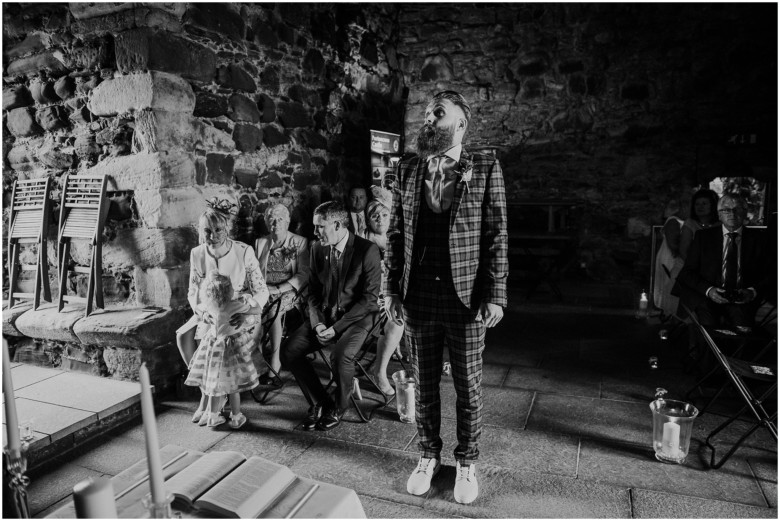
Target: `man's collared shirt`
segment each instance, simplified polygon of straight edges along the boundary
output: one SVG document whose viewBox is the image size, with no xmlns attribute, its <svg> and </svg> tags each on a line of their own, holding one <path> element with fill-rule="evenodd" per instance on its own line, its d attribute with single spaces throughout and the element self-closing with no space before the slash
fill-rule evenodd
<svg viewBox="0 0 780 521">
<path fill-rule="evenodd" d="M 457 183 L 457 176 L 451 175 L 449 171 L 444 171 L 444 178 L 442 182 L 442 186 L 441 209 L 446 211 L 451 207 L 455 192 L 455 188 Z M 432 200 L 433 180 L 434 174 L 430 172 L 430 168 L 426 168 L 425 181 L 425 199 L 429 207 L 433 209 Z M 442 155 L 446 156 L 454 160 L 456 165 L 460 158 L 462 151 L 462 144 L 458 144 L 445 151 Z M 428 164 L 435 156 L 430 156 L 426 160 Z"/>
<path fill-rule="evenodd" d="M 367 227 L 365 215 L 365 211 L 361 212 L 350 212 L 350 217 L 352 221 L 355 235 L 360 237 L 365 238 L 367 231 Z"/>
</svg>

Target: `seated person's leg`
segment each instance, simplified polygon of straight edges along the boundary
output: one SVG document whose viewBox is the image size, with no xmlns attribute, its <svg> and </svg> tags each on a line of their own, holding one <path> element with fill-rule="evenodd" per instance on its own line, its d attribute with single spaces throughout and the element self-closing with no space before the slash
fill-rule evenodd
<svg viewBox="0 0 780 521">
<path fill-rule="evenodd" d="M 327 394 L 314 369 L 307 355 L 316 351 L 320 346 L 307 320 L 302 325 L 291 333 L 287 341 L 280 350 L 281 365 L 291 371 L 295 378 L 310 406 L 324 403 L 327 399 Z"/>
<path fill-rule="evenodd" d="M 387 368 L 392 355 L 398 347 L 404 331 L 403 325 L 399 325 L 389 319 L 384 326 L 384 332 L 377 342 L 377 358 L 371 372 L 379 387 L 385 394 L 390 395 L 394 394 L 394 390 L 387 377 Z"/>
<path fill-rule="evenodd" d="M 724 314 L 729 325 L 733 327 L 745 327 L 752 328 L 755 324 L 756 306 L 752 304 L 734 305 L 724 305 Z"/>
<path fill-rule="evenodd" d="M 333 367 L 338 385 L 336 404 L 336 408 L 343 412 L 349 405 L 349 400 L 352 389 L 352 380 L 354 376 L 354 362 L 355 356 L 365 341 L 373 324 L 374 316 L 370 315 L 347 328 L 337 340 L 333 353 L 334 359 Z"/>
</svg>

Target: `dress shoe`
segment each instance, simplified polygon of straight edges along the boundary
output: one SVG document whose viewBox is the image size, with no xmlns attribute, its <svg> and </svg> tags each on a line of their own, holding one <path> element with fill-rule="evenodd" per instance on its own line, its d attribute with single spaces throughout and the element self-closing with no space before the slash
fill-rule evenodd
<svg viewBox="0 0 780 521">
<path fill-rule="evenodd" d="M 417 495 L 422 495 L 429 491 L 433 476 L 437 474 L 440 468 L 440 461 L 436 458 L 427 458 L 421 457 L 416 468 L 407 481 L 407 490 L 410 494 Z"/>
<path fill-rule="evenodd" d="M 308 411 L 308 415 L 302 424 L 301 429 L 308 431 L 314 430 L 322 414 L 323 405 L 317 404 L 310 407 Z"/>
<path fill-rule="evenodd" d="M 341 421 L 344 411 L 339 409 L 327 409 L 323 414 L 319 421 L 317 422 L 316 427 L 318 430 L 327 431 L 332 429 L 339 425 Z"/>
<path fill-rule="evenodd" d="M 454 489 L 454 497 L 457 502 L 463 504 L 468 504 L 473 502 L 478 496 L 478 485 L 476 475 L 476 465 L 473 463 L 469 465 L 462 465 L 456 461 L 456 479 Z"/>
</svg>

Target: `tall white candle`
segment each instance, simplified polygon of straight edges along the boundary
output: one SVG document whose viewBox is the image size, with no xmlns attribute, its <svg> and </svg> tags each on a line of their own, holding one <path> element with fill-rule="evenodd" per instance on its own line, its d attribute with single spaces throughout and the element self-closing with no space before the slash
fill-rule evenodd
<svg viewBox="0 0 780 521">
<path fill-rule="evenodd" d="M 110 480 L 102 477 L 89 478 L 77 484 L 73 489 L 73 499 L 76 512 L 76 518 L 83 519 L 102 519 L 107 518 L 114 519 L 118 518 L 113 488 Z"/>
<path fill-rule="evenodd" d="M 5 402 L 5 415 L 7 430 L 7 448 L 11 458 L 21 458 L 21 446 L 17 413 L 11 373 L 11 366 L 9 348 L 6 340 L 3 338 L 2 349 L 3 353 L 2 366 L 2 385 Z"/>
<path fill-rule="evenodd" d="M 680 449 L 680 425 L 673 422 L 664 423 L 662 443 L 662 452 L 668 455 L 677 457 Z"/>
<path fill-rule="evenodd" d="M 141 388 L 141 402 L 142 416 L 145 434 L 147 459 L 149 470 L 149 477 L 152 501 L 157 504 L 161 504 L 165 502 L 166 498 L 157 429 L 149 373 L 144 362 L 140 368 L 139 373 Z"/>
</svg>

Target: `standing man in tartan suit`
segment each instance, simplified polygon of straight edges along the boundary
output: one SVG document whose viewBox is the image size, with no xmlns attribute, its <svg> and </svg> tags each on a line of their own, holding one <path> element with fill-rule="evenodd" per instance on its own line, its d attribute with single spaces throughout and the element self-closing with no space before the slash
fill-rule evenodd
<svg viewBox="0 0 780 521">
<path fill-rule="evenodd" d="M 455 500 L 465 504 L 473 502 L 478 495 L 476 468 L 482 409 L 482 358 L 486 328 L 495 326 L 501 319 L 507 302 L 506 283 L 508 268 L 505 189 L 501 169 L 496 159 L 486 155 L 469 153 L 461 144 L 471 117 L 471 110 L 463 96 L 451 90 L 435 94 L 426 109 L 425 122 L 418 135 L 417 155 L 399 162 L 385 260 L 387 271 L 383 278 L 383 290 L 386 297 L 386 312 L 391 320 L 406 327 L 407 342 L 411 349 L 415 377 L 418 382 L 416 412 L 421 457 L 407 484 L 408 493 L 422 495 L 429 490 L 432 477 L 439 471 L 442 446 L 439 391 L 444 345 L 448 346 L 453 379 L 457 396 L 457 430 Z"/>
</svg>

